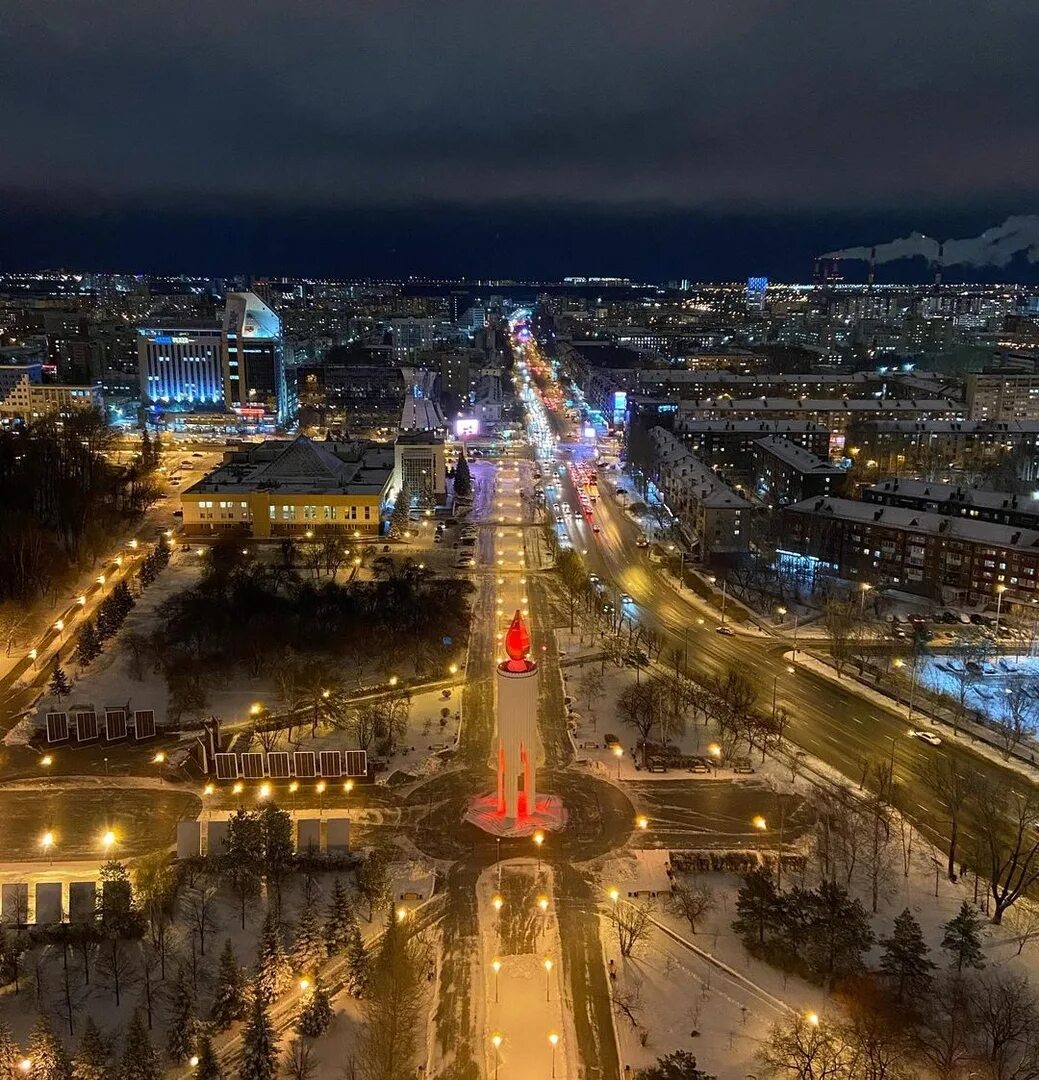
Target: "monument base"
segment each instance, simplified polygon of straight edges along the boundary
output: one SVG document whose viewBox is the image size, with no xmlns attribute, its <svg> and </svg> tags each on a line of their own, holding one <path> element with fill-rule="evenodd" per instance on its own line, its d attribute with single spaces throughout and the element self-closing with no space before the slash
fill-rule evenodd
<svg viewBox="0 0 1039 1080">
<path fill-rule="evenodd" d="M 561 799 L 554 795 L 538 795 L 535 810 L 517 819 L 506 817 L 498 813 L 496 793 L 485 794 L 471 798 L 464 819 L 490 834 L 502 837 L 519 837 L 531 835 L 537 830 L 558 831 L 565 826 L 567 815 Z"/>
</svg>

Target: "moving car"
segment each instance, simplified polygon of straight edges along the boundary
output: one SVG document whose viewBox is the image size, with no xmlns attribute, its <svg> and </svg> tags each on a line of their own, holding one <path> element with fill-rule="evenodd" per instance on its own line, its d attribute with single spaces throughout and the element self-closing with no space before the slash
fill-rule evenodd
<svg viewBox="0 0 1039 1080">
<path fill-rule="evenodd" d="M 648 541 L 645 537 L 641 536 L 636 539 L 636 546 L 639 548 L 646 548 L 650 545 Z"/>
<path fill-rule="evenodd" d="M 734 632 L 730 625 L 724 624 L 716 627 L 716 633 L 726 636 L 734 636 Z"/>
<path fill-rule="evenodd" d="M 940 737 L 935 732 L 924 729 L 919 730 L 910 730 L 908 734 L 910 737 L 918 739 L 927 743 L 932 746 L 939 746 L 942 741 Z"/>
<path fill-rule="evenodd" d="M 596 523 L 592 523 L 592 529 L 593 533 L 600 533 L 602 528 Z"/>
</svg>

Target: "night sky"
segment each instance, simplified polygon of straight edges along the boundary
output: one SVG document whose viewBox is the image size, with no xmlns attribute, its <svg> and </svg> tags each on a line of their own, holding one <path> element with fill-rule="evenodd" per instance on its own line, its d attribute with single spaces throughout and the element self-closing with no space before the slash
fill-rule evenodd
<svg viewBox="0 0 1039 1080">
<path fill-rule="evenodd" d="M 65 266 L 148 271 L 551 277 L 580 273 L 725 279 L 763 272 L 777 278 L 806 279 L 814 255 L 832 248 L 885 241 L 915 228 L 939 237 L 974 234 L 1010 215 L 1039 212 L 1039 6 L 1032 0 L 875 0 L 869 3 L 766 0 L 559 0 L 504 4 L 493 0 L 206 2 L 162 0 L 8 3 L 0 18 L 0 268 Z"/>
</svg>

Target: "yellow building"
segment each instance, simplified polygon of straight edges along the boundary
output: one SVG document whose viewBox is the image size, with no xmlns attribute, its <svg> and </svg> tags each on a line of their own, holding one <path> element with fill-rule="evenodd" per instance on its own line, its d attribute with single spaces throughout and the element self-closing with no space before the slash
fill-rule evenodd
<svg viewBox="0 0 1039 1080">
<path fill-rule="evenodd" d="M 394 447 L 390 444 L 320 442 L 301 436 L 291 440 L 271 440 L 228 453 L 220 466 L 181 494 L 184 534 L 194 537 L 214 536 L 235 530 L 258 539 L 335 535 L 351 537 L 378 536 L 382 515 L 394 474 Z"/>
</svg>

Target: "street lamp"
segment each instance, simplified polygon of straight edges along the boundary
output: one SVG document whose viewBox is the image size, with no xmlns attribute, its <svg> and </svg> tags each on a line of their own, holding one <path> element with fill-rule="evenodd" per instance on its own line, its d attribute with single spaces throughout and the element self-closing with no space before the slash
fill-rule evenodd
<svg viewBox="0 0 1039 1080">
<path fill-rule="evenodd" d="M 319 781 L 316 785 L 315 790 L 319 797 L 319 813 L 323 812 L 323 797 L 326 787 L 326 783 L 323 781 Z"/>
<path fill-rule="evenodd" d="M 497 958 L 492 961 L 491 965 L 495 978 L 495 1003 L 499 1003 L 499 980 L 498 978 L 502 965 L 501 961 Z"/>
<path fill-rule="evenodd" d="M 351 778 L 344 781 L 343 786 L 344 793 L 348 795 L 352 792 L 354 786 L 354 782 Z"/>
<path fill-rule="evenodd" d="M 644 816 L 639 816 L 636 820 L 636 824 L 639 830 L 646 831 L 648 828 L 648 818 Z"/>
<path fill-rule="evenodd" d="M 53 764 L 53 756 L 50 754 L 45 754 L 41 757 L 40 762 L 41 766 L 48 767 Z"/>
<path fill-rule="evenodd" d="M 1003 584 L 998 584 L 995 588 L 997 595 L 997 609 L 995 625 L 995 634 L 998 639 L 1000 623 L 1002 597 L 1008 586 Z"/>
<path fill-rule="evenodd" d="M 619 901 L 620 895 L 619 890 L 615 887 L 611 887 L 608 891 L 608 896 L 611 901 L 615 904 Z"/>
<path fill-rule="evenodd" d="M 860 620 L 864 615 L 864 605 L 866 594 L 874 587 L 868 583 L 864 582 L 859 584 L 861 593 L 860 598 Z"/>
<path fill-rule="evenodd" d="M 500 895 L 495 895 L 492 900 L 492 905 L 497 913 L 500 913 L 502 907 L 504 902 Z"/>
<path fill-rule="evenodd" d="M 50 865 L 53 865 L 53 857 L 52 850 L 55 840 L 53 832 L 48 831 L 43 834 L 40 842 L 42 847 L 49 858 Z"/>
<path fill-rule="evenodd" d="M 752 819 L 752 823 L 755 828 L 761 831 L 765 831 L 767 828 L 767 821 L 762 815 L 757 815 Z"/>
<path fill-rule="evenodd" d="M 719 762 L 721 758 L 721 749 L 719 745 L 713 742 L 708 748 L 708 752 L 711 757 L 715 772 L 715 777 L 717 777 L 717 773 Z"/>
<path fill-rule="evenodd" d="M 554 1032 L 549 1034 L 548 1040 L 552 1048 L 552 1064 L 551 1075 L 554 1079 L 556 1075 L 555 1065 L 556 1063 L 556 1049 L 560 1036 Z"/>
<path fill-rule="evenodd" d="M 820 1019 L 817 1013 L 813 1012 L 809 1012 L 806 1017 L 809 1024 L 815 1027 L 819 1027 Z"/>
<path fill-rule="evenodd" d="M 117 840 L 113 831 L 109 830 L 101 836 L 101 845 L 107 855 Z"/>
<path fill-rule="evenodd" d="M 553 966 L 553 961 L 549 958 L 545 958 L 543 965 L 546 972 L 546 1003 L 550 1002 L 550 977 Z"/>
<path fill-rule="evenodd" d="M 293 780 L 289 786 L 289 791 L 292 796 L 293 804 L 293 813 L 295 813 L 296 807 L 296 795 L 300 786 L 297 781 Z"/>
<path fill-rule="evenodd" d="M 241 806 L 241 801 L 240 797 L 244 789 L 244 785 L 240 782 L 236 782 L 233 786 L 232 791 L 234 795 L 239 796 L 239 806 Z"/>
<path fill-rule="evenodd" d="M 613 748 L 613 752 L 617 760 L 617 779 L 620 780 L 621 776 L 621 759 L 623 755 L 623 748 L 619 745 L 615 745 Z"/>
<path fill-rule="evenodd" d="M 540 871 L 541 847 L 544 842 L 545 837 L 543 832 L 539 830 L 533 834 L 533 841 L 537 849 L 537 865 L 538 871 Z"/>
<path fill-rule="evenodd" d="M 499 1051 L 503 1041 L 502 1034 L 496 1033 L 492 1035 L 491 1041 L 495 1051 L 495 1080 L 497 1080 L 500 1055 Z"/>
<path fill-rule="evenodd" d="M 265 800 L 269 798 L 271 793 L 271 788 L 269 783 L 265 782 L 260 785 L 258 792 L 258 799 Z"/>
</svg>

